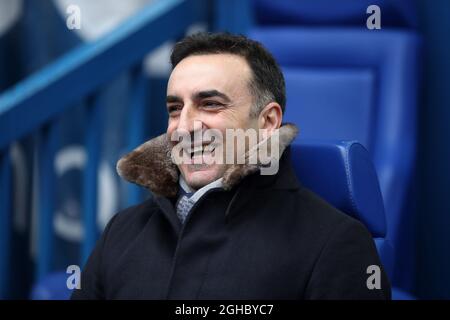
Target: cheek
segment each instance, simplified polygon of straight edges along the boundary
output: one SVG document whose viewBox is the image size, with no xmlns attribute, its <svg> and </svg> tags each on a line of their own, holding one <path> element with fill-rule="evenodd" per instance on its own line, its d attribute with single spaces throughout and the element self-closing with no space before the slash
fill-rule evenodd
<svg viewBox="0 0 450 320">
<path fill-rule="evenodd" d="M 235 109 L 228 109 L 216 114 L 209 117 L 205 117 L 205 124 L 210 128 L 218 129 L 222 131 L 228 128 L 241 128 L 244 123 L 245 123 L 243 114 Z"/>
<path fill-rule="evenodd" d="M 167 129 L 166 132 L 169 137 L 174 131 L 175 131 L 177 127 L 177 123 L 176 120 L 172 119 L 169 118 L 168 123 Z"/>
<path fill-rule="evenodd" d="M 208 118 L 203 122 L 206 127 L 210 129 L 217 129 L 221 131 L 222 131 L 226 128 L 229 127 L 230 123 L 229 119 L 216 115 L 218 116 Z"/>
</svg>

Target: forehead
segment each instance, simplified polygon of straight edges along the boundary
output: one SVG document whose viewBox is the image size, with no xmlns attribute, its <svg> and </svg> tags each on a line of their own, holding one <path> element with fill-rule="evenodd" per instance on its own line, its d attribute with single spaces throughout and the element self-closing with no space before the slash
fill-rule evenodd
<svg viewBox="0 0 450 320">
<path fill-rule="evenodd" d="M 243 91 L 247 91 L 251 73 L 250 68 L 244 58 L 233 54 L 208 54 L 204 55 L 196 55 L 190 56 L 184 59 L 174 68 L 169 79 L 167 90 L 168 94 L 181 96 L 197 91 L 215 89 L 231 95 L 236 94 L 243 94 Z"/>
</svg>

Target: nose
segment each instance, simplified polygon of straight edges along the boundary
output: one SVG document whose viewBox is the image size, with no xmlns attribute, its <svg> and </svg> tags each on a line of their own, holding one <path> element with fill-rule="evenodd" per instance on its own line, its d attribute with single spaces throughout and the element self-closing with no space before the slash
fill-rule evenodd
<svg viewBox="0 0 450 320">
<path fill-rule="evenodd" d="M 203 128 L 203 124 L 201 120 L 200 120 L 196 111 L 195 108 L 189 105 L 185 105 L 181 111 L 177 127 L 176 129 L 179 131 L 187 132 L 192 133 Z"/>
</svg>

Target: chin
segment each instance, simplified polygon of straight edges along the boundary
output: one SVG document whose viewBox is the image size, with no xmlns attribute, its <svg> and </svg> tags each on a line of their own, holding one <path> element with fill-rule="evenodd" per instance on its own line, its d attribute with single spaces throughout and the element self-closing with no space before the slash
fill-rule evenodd
<svg viewBox="0 0 450 320">
<path fill-rule="evenodd" d="M 216 165 L 212 166 L 205 166 L 200 168 L 189 165 L 182 165 L 180 169 L 181 169 L 184 178 L 187 184 L 193 189 L 197 190 L 210 183 L 218 179 L 222 176 L 224 170 Z"/>
</svg>

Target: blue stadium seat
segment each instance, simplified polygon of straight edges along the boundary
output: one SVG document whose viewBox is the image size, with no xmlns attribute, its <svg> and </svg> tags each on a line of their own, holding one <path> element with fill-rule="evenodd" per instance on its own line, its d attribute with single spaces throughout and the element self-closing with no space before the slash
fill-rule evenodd
<svg viewBox="0 0 450 320">
<path fill-rule="evenodd" d="M 273 54 L 282 67 L 286 78 L 287 104 L 284 121 L 297 123 L 300 130 L 299 139 L 310 139 L 355 140 L 363 144 L 369 151 L 377 173 L 386 212 L 387 226 L 387 236 L 394 248 L 395 269 L 393 282 L 401 283 L 402 287 L 410 288 L 413 280 L 414 266 L 414 250 L 412 224 L 414 217 L 405 209 L 414 171 L 416 146 L 416 114 L 420 41 L 415 33 L 404 31 L 380 30 L 374 31 L 352 28 L 322 28 L 272 27 L 270 28 L 256 28 L 249 33 L 252 38 L 263 43 Z"/>
<path fill-rule="evenodd" d="M 291 146 L 291 156 L 295 170 L 302 184 L 319 195 L 331 204 L 342 211 L 359 220 L 368 228 L 372 235 L 384 267 L 388 275 L 392 277 L 393 257 L 393 248 L 387 236 L 387 229 L 383 201 L 376 172 L 369 153 L 360 143 L 353 141 L 332 141 L 306 140 L 301 142 L 297 142 Z M 392 298 L 398 300 L 412 300 L 413 296 L 397 288 L 392 289 Z"/>
<path fill-rule="evenodd" d="M 375 4 L 380 7 L 381 15 L 381 19 L 383 27 L 397 27 L 416 28 L 418 25 L 418 14 L 417 9 L 411 0 L 342 0 L 338 1 L 334 0 L 285 0 L 281 1 L 265 0 L 253 0 L 255 20 L 258 25 L 313 25 L 328 26 L 332 25 L 339 26 L 365 26 L 367 17 L 366 11 L 369 6 Z"/>
<path fill-rule="evenodd" d="M 295 170 L 302 184 L 319 195 L 335 207 L 347 214 L 359 220 L 368 228 L 372 235 L 387 273 L 391 276 L 393 263 L 392 258 L 392 247 L 386 237 L 387 233 L 386 220 L 383 201 L 376 172 L 368 152 L 360 143 L 353 141 L 331 141 L 306 140 L 291 145 L 291 156 Z"/>
</svg>

